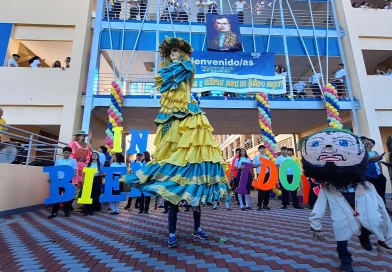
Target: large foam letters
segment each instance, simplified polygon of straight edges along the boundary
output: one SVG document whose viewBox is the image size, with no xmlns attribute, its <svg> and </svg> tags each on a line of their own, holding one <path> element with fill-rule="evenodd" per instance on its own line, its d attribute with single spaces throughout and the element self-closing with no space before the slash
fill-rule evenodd
<svg viewBox="0 0 392 272">
<path fill-rule="evenodd" d="M 134 129 L 130 129 L 131 139 L 130 147 L 127 152 L 127 154 L 136 154 L 138 153 L 136 147 L 138 147 L 139 153 L 143 153 L 143 152 L 147 151 L 147 142 L 148 140 L 149 130 L 143 130 L 139 131 Z"/>
<path fill-rule="evenodd" d="M 43 172 L 49 173 L 50 185 L 50 195 L 48 198 L 44 198 L 44 204 L 49 204 L 65 202 L 70 201 L 75 195 L 76 190 L 73 184 L 69 182 L 74 178 L 75 170 L 71 166 L 63 165 L 61 166 L 52 166 L 43 168 Z M 61 187 L 65 189 L 63 195 L 59 195 L 59 188 Z M 64 176 L 61 180 L 57 178 L 59 172 L 62 172 Z"/>
<path fill-rule="evenodd" d="M 276 165 L 271 161 L 264 158 L 260 157 L 259 161 L 261 162 L 262 166 L 261 166 L 259 175 L 257 181 L 252 184 L 255 188 L 266 191 L 269 190 L 273 189 L 275 187 L 278 180 L 278 171 Z M 264 184 L 264 181 L 267 172 L 267 168 L 269 168 L 270 177 L 269 178 Z"/>
<path fill-rule="evenodd" d="M 122 136 L 123 127 L 114 127 L 113 130 L 114 134 L 113 145 L 112 152 L 117 153 L 121 153 L 122 151 L 122 139 L 121 134 Z"/>
<path fill-rule="evenodd" d="M 92 204 L 91 192 L 92 192 L 93 181 L 95 173 L 97 173 L 98 169 L 96 168 L 89 168 L 85 167 L 83 170 L 84 174 L 84 181 L 82 190 L 82 194 L 80 198 L 79 197 L 77 203 L 80 204 Z"/>
<path fill-rule="evenodd" d="M 228 181 L 229 183 L 231 179 L 231 172 L 232 168 L 231 170 L 231 164 L 227 164 L 227 169 L 225 173 L 226 175 L 226 177 Z"/>
<path fill-rule="evenodd" d="M 127 171 L 127 167 L 107 167 L 100 169 L 103 170 L 101 171 L 106 173 L 105 180 L 105 188 L 104 195 L 100 195 L 100 202 L 118 202 L 125 201 L 126 199 L 126 193 L 121 191 L 120 195 L 112 195 L 113 188 L 114 190 L 118 190 L 120 189 L 120 185 L 119 178 L 121 178 L 117 176 L 113 178 L 113 173 L 121 173 L 121 175 L 125 175 Z"/>
<path fill-rule="evenodd" d="M 286 190 L 290 191 L 294 191 L 298 189 L 301 179 L 301 170 L 298 164 L 293 160 L 286 160 L 280 165 L 279 169 L 279 173 L 280 181 L 282 185 Z M 292 168 L 293 172 L 293 180 L 291 184 L 288 182 L 287 177 L 287 172 L 288 168 Z"/>
<path fill-rule="evenodd" d="M 309 181 L 303 174 L 301 177 L 303 192 L 303 204 L 308 204 L 309 199 L 309 195 L 310 187 Z"/>
<path fill-rule="evenodd" d="M 245 167 L 241 172 L 240 182 L 239 186 L 237 190 L 237 193 L 242 194 L 247 194 L 248 192 L 247 187 L 248 179 L 250 172 L 252 168 L 252 164 L 246 163 L 242 163 L 242 166 L 246 166 Z"/>
</svg>

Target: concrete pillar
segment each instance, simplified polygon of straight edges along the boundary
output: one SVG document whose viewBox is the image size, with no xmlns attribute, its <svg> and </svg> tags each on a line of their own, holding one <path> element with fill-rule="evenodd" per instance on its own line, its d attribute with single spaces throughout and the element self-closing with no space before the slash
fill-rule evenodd
<svg viewBox="0 0 392 272">
<path fill-rule="evenodd" d="M 357 112 L 359 121 L 360 133 L 362 135 L 374 139 L 376 142 L 375 151 L 382 153 L 384 152 L 382 146 L 383 141 L 377 121 L 376 111 L 375 110 L 372 103 L 372 90 L 368 88 L 365 80 L 367 76 L 367 73 L 364 61 L 359 37 L 356 25 L 357 18 L 355 16 L 354 10 L 351 5 L 352 2 L 336 0 L 334 1 L 336 8 L 338 21 L 340 26 L 344 29 L 346 36 L 342 39 L 343 49 L 346 60 L 347 67 L 345 67 L 346 73 L 348 73 L 350 77 L 353 93 L 356 98 L 360 101 L 361 107 Z M 389 174 L 386 167 L 383 172 L 389 181 Z M 388 185 L 387 191 L 391 190 L 390 184 L 388 181 Z"/>
<path fill-rule="evenodd" d="M 240 135 L 240 146 L 241 148 L 245 148 L 245 142 L 246 136 L 244 135 Z"/>
</svg>

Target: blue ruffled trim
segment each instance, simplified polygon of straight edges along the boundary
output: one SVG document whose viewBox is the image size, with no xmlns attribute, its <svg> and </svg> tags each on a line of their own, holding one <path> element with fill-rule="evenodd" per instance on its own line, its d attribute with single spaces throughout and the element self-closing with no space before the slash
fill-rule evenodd
<svg viewBox="0 0 392 272">
<path fill-rule="evenodd" d="M 145 166 L 134 174 L 126 176 L 126 181 L 131 186 L 136 187 L 140 190 L 155 195 L 160 195 L 165 199 L 176 204 L 185 199 L 190 205 L 195 206 L 200 204 L 211 203 L 223 199 L 227 199 L 228 195 L 228 186 L 225 173 L 223 167 L 218 163 L 204 162 L 202 163 L 188 164 L 185 166 L 178 166 L 168 163 L 161 165 L 157 163 L 152 163 Z"/>
<path fill-rule="evenodd" d="M 165 123 L 171 119 L 171 118 L 176 119 L 183 119 L 189 115 L 205 114 L 204 113 L 204 111 L 199 107 L 198 106 L 191 103 L 188 103 L 188 112 L 183 112 L 177 111 L 179 112 L 174 112 L 170 114 L 159 113 L 154 121 L 158 127 L 159 124 Z"/>
<path fill-rule="evenodd" d="M 183 61 L 185 62 L 177 63 L 173 63 L 168 66 L 169 67 L 162 68 L 159 72 L 160 75 L 163 81 L 159 91 L 162 93 L 168 90 L 177 90 L 182 82 L 185 80 L 189 82 L 191 78 L 192 74 L 194 70 L 194 67 L 191 61 Z"/>
</svg>

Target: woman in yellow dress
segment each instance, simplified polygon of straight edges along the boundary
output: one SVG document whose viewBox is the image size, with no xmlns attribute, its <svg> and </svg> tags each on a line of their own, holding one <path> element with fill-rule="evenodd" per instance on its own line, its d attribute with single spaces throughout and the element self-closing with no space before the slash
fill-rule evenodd
<svg viewBox="0 0 392 272">
<path fill-rule="evenodd" d="M 205 115 L 191 95 L 191 90 L 194 80 L 195 68 L 190 60 L 190 56 L 193 50 L 189 43 L 181 38 L 167 38 L 160 44 L 160 52 L 164 60 L 161 64 L 161 69 L 155 79 L 156 85 L 161 94 L 160 104 L 162 108 L 155 120 L 157 127 L 155 144 L 156 148 L 154 159 L 135 174 L 127 176 L 127 182 L 132 186 L 137 187 L 142 191 L 158 195 L 170 202 L 169 221 L 169 247 L 177 247 L 177 239 L 175 234 L 178 208 L 179 201 L 184 200 L 193 208 L 194 223 L 193 236 L 202 239 L 208 239 L 208 235 L 200 228 L 201 212 L 200 205 L 226 199 L 228 186 L 225 171 L 226 164 L 222 158 L 220 149 L 212 135 L 213 129 Z"/>
</svg>

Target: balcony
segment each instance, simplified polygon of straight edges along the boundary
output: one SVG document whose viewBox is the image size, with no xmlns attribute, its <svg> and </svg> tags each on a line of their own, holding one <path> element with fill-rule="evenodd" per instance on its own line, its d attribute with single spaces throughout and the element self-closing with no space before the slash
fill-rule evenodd
<svg viewBox="0 0 392 272">
<path fill-rule="evenodd" d="M 392 38 L 392 29 L 386 22 L 392 22 L 392 10 L 376 9 L 367 9 L 351 8 L 345 7 L 347 16 L 349 18 L 350 26 L 355 28 L 357 32 L 359 37 L 370 38 Z"/>
<path fill-rule="evenodd" d="M 392 83 L 392 76 L 381 76 L 369 75 L 365 77 L 365 89 L 361 92 L 365 92 L 367 97 L 370 97 L 375 110 L 392 111 L 392 101 L 390 98 L 390 94 Z"/>
<path fill-rule="evenodd" d="M 185 6 L 186 17 L 180 16 L 178 12 L 180 5 L 175 3 L 173 9 L 166 2 L 157 3 L 157 1 L 151 0 L 146 11 L 146 23 L 157 23 L 157 18 L 161 19 L 159 23 L 164 25 L 171 24 L 171 20 L 177 25 L 205 25 L 197 16 L 198 8 L 195 1 L 189 1 Z M 280 9 L 278 2 L 273 6 L 272 1 L 262 1 L 266 3 L 258 6 L 255 2 L 251 8 L 244 7 L 244 21 L 242 25 L 244 27 L 253 25 L 256 26 L 271 26 L 274 28 L 281 28 L 283 24 Z M 295 22 L 302 28 L 312 29 L 312 21 L 310 15 L 309 7 L 307 1 L 290 1 L 290 6 L 294 15 L 295 20 L 293 18 L 286 2 L 283 3 L 283 13 L 284 25 L 289 28 L 295 28 Z M 112 6 L 109 10 L 104 10 L 104 21 L 113 23 L 113 28 L 117 28 L 116 23 L 123 23 L 125 21 L 131 25 L 140 22 L 143 18 L 143 7 L 139 6 L 137 10 L 133 10 L 129 3 L 122 3 L 122 6 L 116 5 Z M 311 3 L 314 24 L 317 29 L 334 29 L 335 26 L 331 18 L 327 27 L 327 3 L 322 1 L 319 1 Z M 236 9 L 231 7 L 228 3 L 222 3 L 223 7 L 217 7 L 216 11 L 220 14 L 236 14 Z M 206 15 L 209 11 L 207 6 L 204 10 Z M 168 6 L 172 11 L 169 15 Z"/>
<path fill-rule="evenodd" d="M 2 88 L 0 89 L 1 105 L 8 105 L 41 106 L 55 106 L 64 105 L 68 103 L 76 103 L 75 99 L 76 95 L 79 91 L 78 81 L 76 79 L 79 77 L 75 77 L 76 70 L 69 69 L 64 71 L 60 69 L 40 68 L 42 69 L 22 68 L 14 68 L 0 67 L 0 82 L 2 82 Z"/>
<path fill-rule="evenodd" d="M 3 3 L 2 7 L 0 10 L 0 17 L 2 22 L 35 25 L 77 25 L 85 20 L 91 9 L 91 1 L 80 1 L 74 0 L 62 1 L 40 0 L 28 1 L 18 0 L 14 0 Z"/>
</svg>

